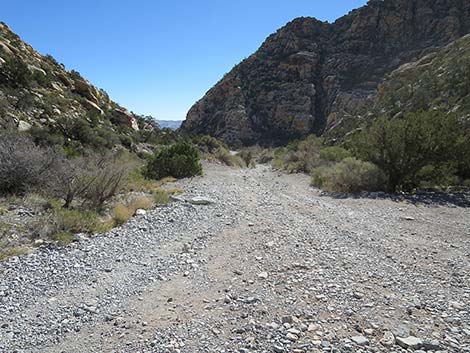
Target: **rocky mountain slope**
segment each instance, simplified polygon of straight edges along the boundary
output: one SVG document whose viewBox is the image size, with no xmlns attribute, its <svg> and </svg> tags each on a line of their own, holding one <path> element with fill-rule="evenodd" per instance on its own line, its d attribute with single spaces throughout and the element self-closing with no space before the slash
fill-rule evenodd
<svg viewBox="0 0 470 353">
<path fill-rule="evenodd" d="M 466 35 L 461 38 L 417 60 L 402 65 L 388 75 L 378 86 L 377 93 L 365 99 L 361 107 L 351 110 L 351 114 L 345 114 L 325 132 L 330 137 L 340 139 L 352 131 L 370 123 L 372 117 L 383 115 L 390 117 L 401 117 L 404 113 L 422 110 L 437 110 L 447 112 L 456 112 L 464 119 L 470 120 L 470 35 Z"/>
<path fill-rule="evenodd" d="M 470 2 L 463 0 L 375 0 L 330 24 L 311 18 L 297 18 L 269 37 L 258 51 L 238 65 L 190 109 L 182 129 L 193 133 L 209 134 L 223 139 L 231 144 L 280 143 L 312 133 L 322 133 L 341 126 L 344 120 L 362 110 L 379 91 L 378 86 L 385 77 L 403 64 L 418 60 L 470 32 Z"/>
<path fill-rule="evenodd" d="M 152 121 L 139 117 L 112 101 L 106 92 L 94 86 L 74 70 L 68 71 L 50 55 L 41 55 L 14 33 L 5 23 L 0 23 L 0 129 L 17 129 L 21 131 L 31 131 L 38 137 L 48 140 L 47 144 L 62 139 L 90 145 L 104 144 L 106 148 L 118 143 L 130 144 L 134 135 L 140 130 L 154 130 L 156 126 Z"/>
</svg>

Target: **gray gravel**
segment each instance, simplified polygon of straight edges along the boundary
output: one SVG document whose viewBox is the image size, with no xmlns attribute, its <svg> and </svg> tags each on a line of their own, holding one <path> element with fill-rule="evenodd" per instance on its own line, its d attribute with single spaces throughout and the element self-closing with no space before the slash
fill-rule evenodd
<svg viewBox="0 0 470 353">
<path fill-rule="evenodd" d="M 300 175 L 282 175 L 263 166 L 248 171 L 207 164 L 205 177 L 178 182 L 188 192 L 179 201 L 137 217 L 124 226 L 104 235 L 91 238 L 80 237 L 80 241 L 66 248 L 41 248 L 33 254 L 12 259 L 0 264 L 0 352 L 402 352 L 413 351 L 470 352 L 470 209 L 451 205 L 432 206 L 383 199 L 357 198 L 338 199 L 324 196 L 308 186 L 308 178 Z"/>
</svg>

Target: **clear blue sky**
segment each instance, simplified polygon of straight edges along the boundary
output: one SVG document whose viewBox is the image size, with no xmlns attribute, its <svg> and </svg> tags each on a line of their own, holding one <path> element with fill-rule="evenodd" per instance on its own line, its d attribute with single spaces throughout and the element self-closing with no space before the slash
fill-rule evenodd
<svg viewBox="0 0 470 353">
<path fill-rule="evenodd" d="M 366 0 L 203 0 L 82 0 L 78 1 L 58 0 L 10 0 L 3 3 L 0 20 L 4 21 L 18 34 L 42 54 L 51 54 L 69 69 L 75 69 L 97 86 L 106 90 L 114 100 L 136 113 L 152 115 L 160 119 L 184 119 L 188 109 L 231 68 L 256 50 L 268 35 L 296 17 L 311 16 L 330 22 L 352 10 L 365 4 Z"/>
</svg>

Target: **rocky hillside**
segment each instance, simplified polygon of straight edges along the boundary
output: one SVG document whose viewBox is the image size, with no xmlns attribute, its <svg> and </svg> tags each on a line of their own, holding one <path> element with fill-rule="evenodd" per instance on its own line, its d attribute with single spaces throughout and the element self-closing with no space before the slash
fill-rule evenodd
<svg viewBox="0 0 470 353">
<path fill-rule="evenodd" d="M 404 113 L 422 110 L 437 110 L 445 112 L 456 112 L 463 118 L 470 116 L 470 35 L 466 35 L 436 51 L 424 56 L 417 60 L 404 64 L 389 74 L 378 86 L 377 93 L 365 100 L 362 106 L 351 110 L 352 114 L 343 115 L 339 121 L 326 132 L 326 136 L 340 139 L 352 131 L 367 125 L 371 122 L 371 118 L 383 115 L 390 117 L 401 117 Z"/>
<path fill-rule="evenodd" d="M 332 24 L 319 21 L 313 18 L 297 18 L 269 37 L 258 51 L 238 65 L 190 109 L 182 129 L 193 133 L 210 134 L 233 144 L 270 143 L 280 143 L 312 133 L 320 133 L 339 128 L 366 105 L 379 91 L 379 85 L 386 76 L 404 64 L 418 60 L 470 32 L 470 2 L 463 0 L 371 0 L 367 5 L 346 15 Z"/>
<path fill-rule="evenodd" d="M 95 87 L 76 71 L 68 71 L 50 55 L 43 56 L 22 40 L 5 24 L 1 22 L 0 27 L 0 129 L 16 129 L 30 132 L 39 140 L 48 144 L 53 143 L 68 144 L 75 148 L 85 145 L 92 147 L 111 147 L 117 144 L 129 146 L 143 140 L 142 136 L 156 129 L 156 125 L 149 119 L 145 119 L 135 115 L 111 100 L 106 92 Z"/>
</svg>

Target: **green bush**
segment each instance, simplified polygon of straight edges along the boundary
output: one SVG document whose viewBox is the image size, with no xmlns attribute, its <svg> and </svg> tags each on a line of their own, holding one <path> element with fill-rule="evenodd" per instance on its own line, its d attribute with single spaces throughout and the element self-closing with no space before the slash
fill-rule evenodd
<svg viewBox="0 0 470 353">
<path fill-rule="evenodd" d="M 245 149 L 238 153 L 238 155 L 244 162 L 247 168 L 248 168 L 254 165 L 254 158 L 253 154 L 251 150 Z"/>
<path fill-rule="evenodd" d="M 358 160 L 354 158 L 349 157 L 339 162 L 330 166 L 322 166 L 313 170 L 312 175 L 312 185 L 331 192 L 335 192 L 354 193 L 362 191 L 377 191 L 383 188 L 384 177 L 383 173 L 378 167 L 371 163 Z"/>
<path fill-rule="evenodd" d="M 245 163 L 241 157 L 239 155 L 233 154 L 227 149 L 223 147 L 222 147 L 218 149 L 212 154 L 215 159 L 219 161 L 228 166 L 237 167 L 243 167 Z"/>
<path fill-rule="evenodd" d="M 456 115 L 437 111 L 421 112 L 407 114 L 402 118 L 390 119 L 383 117 L 376 120 L 370 128 L 359 134 L 352 140 L 351 145 L 355 155 L 361 159 L 369 161 L 380 167 L 386 173 L 388 190 L 394 192 L 399 190 L 410 191 L 420 184 L 420 171 L 425 167 L 430 165 L 437 169 L 441 169 L 444 164 L 450 174 L 455 174 L 461 157 L 461 146 L 459 142 L 463 144 L 468 143 L 469 139 L 462 123 Z"/>
<path fill-rule="evenodd" d="M 338 146 L 330 146 L 332 147 L 327 147 L 321 150 L 320 152 L 320 156 L 321 160 L 329 162 L 339 162 L 345 159 L 346 158 L 353 156 L 352 155 L 350 151 Z"/>
<path fill-rule="evenodd" d="M 159 180 L 160 179 L 171 176 L 177 178 L 184 178 L 202 174 L 202 167 L 198 150 L 193 146 L 186 142 L 180 142 L 168 147 L 164 147 L 158 151 L 150 158 L 143 174 L 148 178 Z"/>
<path fill-rule="evenodd" d="M 54 240 L 61 245 L 65 245 L 75 240 L 75 234 L 82 233 L 92 234 L 95 233 L 100 233 L 109 230 L 109 224 L 103 223 L 98 214 L 92 211 L 63 209 L 59 207 L 54 207 L 46 214 L 32 225 L 32 231 L 35 236 L 42 238 Z"/>
<path fill-rule="evenodd" d="M 16 57 L 9 57 L 6 61 L 0 68 L 0 84 L 13 88 L 17 88 L 28 87 L 30 84 L 32 79 L 32 75 L 27 66 L 22 60 Z"/>
<path fill-rule="evenodd" d="M 291 143 L 285 147 L 277 150 L 274 155 L 273 166 L 278 169 L 283 169 L 289 172 L 303 172 L 310 173 L 315 168 L 321 165 L 320 152 L 323 148 L 323 140 L 315 135 L 312 135 L 301 141 L 296 141 Z"/>
<path fill-rule="evenodd" d="M 192 138 L 192 141 L 201 151 L 203 153 L 213 154 L 214 153 L 218 150 L 222 148 L 228 150 L 228 146 L 223 142 L 211 136 L 205 135 L 201 136 L 196 136 Z"/>
</svg>

